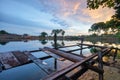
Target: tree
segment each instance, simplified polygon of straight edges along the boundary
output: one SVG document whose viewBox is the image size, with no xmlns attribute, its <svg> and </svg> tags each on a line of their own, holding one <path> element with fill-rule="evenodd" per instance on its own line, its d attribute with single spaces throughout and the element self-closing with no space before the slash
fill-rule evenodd
<svg viewBox="0 0 120 80">
<path fill-rule="evenodd" d="M 61 33 L 63 37 L 65 33 L 65 31 L 61 29 L 53 29 L 51 34 L 54 35 L 54 38 L 57 39 L 57 35 L 60 33 Z"/>
<path fill-rule="evenodd" d="M 105 29 L 105 31 L 110 28 L 111 28 L 113 32 L 119 31 L 117 32 L 119 32 L 120 18 L 120 0 L 87 0 L 87 7 L 91 9 L 98 9 L 100 6 L 105 7 L 113 8 L 115 10 L 115 14 L 113 15 L 111 20 L 106 22 L 106 26 L 107 25 L 104 29 Z"/>
<path fill-rule="evenodd" d="M 46 38 L 48 34 L 45 32 L 41 32 L 40 35 L 42 38 Z"/>
<path fill-rule="evenodd" d="M 93 31 L 95 32 L 93 33 L 98 32 L 98 34 L 103 30 L 105 30 L 106 26 L 107 25 L 103 22 L 97 22 L 99 23 L 94 23 L 88 31 L 90 32 Z"/>
<path fill-rule="evenodd" d="M 56 50 L 57 48 L 57 36 L 60 32 L 62 35 L 62 37 L 65 33 L 65 31 L 61 29 L 53 29 L 51 34 L 54 35 L 54 42 Z"/>
<path fill-rule="evenodd" d="M 1 29 L 0 34 L 7 34 L 9 33 L 4 30 L 2 30 Z"/>
</svg>

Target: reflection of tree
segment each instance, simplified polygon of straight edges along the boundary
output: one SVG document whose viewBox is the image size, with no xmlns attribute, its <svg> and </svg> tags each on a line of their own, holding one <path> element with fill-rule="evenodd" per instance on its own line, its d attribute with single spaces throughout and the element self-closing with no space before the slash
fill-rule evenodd
<svg viewBox="0 0 120 80">
<path fill-rule="evenodd" d="M 51 42 L 52 46 L 57 49 L 58 47 L 63 46 L 65 45 L 63 39 L 61 43 L 60 43 L 53 41 L 55 42 Z"/>
<path fill-rule="evenodd" d="M 5 45 L 9 42 L 0 42 L 1 45 Z"/>
<path fill-rule="evenodd" d="M 45 43 L 46 45 L 48 41 L 46 39 L 42 39 L 44 40 L 41 40 L 41 44 L 45 45 Z"/>
</svg>

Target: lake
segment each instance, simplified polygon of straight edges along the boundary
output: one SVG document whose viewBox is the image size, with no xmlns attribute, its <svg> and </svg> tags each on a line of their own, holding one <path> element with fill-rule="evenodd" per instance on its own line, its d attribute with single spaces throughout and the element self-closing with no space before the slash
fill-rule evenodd
<svg viewBox="0 0 120 80">
<path fill-rule="evenodd" d="M 0 80 L 39 80 L 43 78 L 47 75 L 43 69 L 39 67 L 35 64 L 34 63 L 31 63 L 27 64 L 17 67 L 11 69 L 5 70 L 0 73 Z M 37 49 L 45 47 L 49 47 L 53 48 L 54 46 L 54 42 L 52 40 L 44 41 L 34 40 L 32 41 L 14 41 L 6 43 L 5 42 L 0 44 L 0 54 L 3 54 L 4 52 L 13 51 L 24 51 L 39 50 Z M 74 63 L 68 60 L 61 61 L 59 60 L 54 59 L 56 58 L 50 57 L 50 58 L 46 58 L 48 59 L 43 60 L 42 64 L 48 66 L 51 71 L 52 72 L 63 69 L 64 68 Z M 58 41 L 58 45 L 63 46 L 63 45 L 66 46 L 76 44 L 81 42 L 79 41 Z M 120 48 L 119 42 L 118 44 L 110 43 L 112 44 L 106 43 L 97 42 L 96 44 L 103 46 L 111 46 Z M 41 58 L 49 55 L 45 54 L 47 53 L 41 52 L 32 52 L 34 53 L 30 53 L 32 54 L 38 58 Z M 91 54 L 89 49 L 86 49 L 82 51 L 83 53 L 83 55 L 88 56 Z M 80 48 L 77 46 L 75 47 L 70 47 L 66 49 L 65 50 L 70 50 Z M 84 43 L 88 44 L 92 44 L 94 43 L 88 42 L 90 41 L 85 41 Z M 74 54 L 78 54 L 79 56 L 80 52 L 81 51 L 75 51 Z M 61 50 L 64 50 L 64 49 L 65 48 L 61 48 Z"/>
</svg>

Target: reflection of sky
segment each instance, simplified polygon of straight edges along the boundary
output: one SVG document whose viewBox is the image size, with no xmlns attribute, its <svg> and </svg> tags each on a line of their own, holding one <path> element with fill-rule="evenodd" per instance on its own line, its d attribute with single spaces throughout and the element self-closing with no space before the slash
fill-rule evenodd
<svg viewBox="0 0 120 80">
<path fill-rule="evenodd" d="M 92 23 L 100 21 L 104 21 L 109 20 L 112 14 L 113 14 L 113 10 L 111 9 L 105 8 L 103 9 L 101 8 L 97 10 L 90 10 L 86 8 L 86 0 L 0 0 L 0 30 L 2 30 L 3 29 L 13 33 L 19 33 L 21 34 L 26 33 L 30 34 L 37 35 L 42 31 L 50 32 L 53 29 L 58 29 L 60 28 L 65 30 L 67 35 L 69 34 L 67 33 L 74 35 L 76 34 L 87 33 L 87 29 L 89 28 Z"/>
</svg>

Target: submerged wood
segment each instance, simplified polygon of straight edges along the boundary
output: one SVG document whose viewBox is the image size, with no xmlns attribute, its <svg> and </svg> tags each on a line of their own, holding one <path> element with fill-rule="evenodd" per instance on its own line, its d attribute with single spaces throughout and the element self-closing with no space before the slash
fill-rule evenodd
<svg viewBox="0 0 120 80">
<path fill-rule="evenodd" d="M 54 71 L 52 70 L 48 67 L 48 66 L 43 64 L 43 61 L 39 59 L 34 56 L 29 52 L 25 52 L 25 53 L 29 58 L 31 60 L 39 67 L 48 74 L 50 74 L 50 73 Z"/>
<path fill-rule="evenodd" d="M 17 66 L 21 64 L 20 63 L 14 55 L 10 52 L 9 52 L 5 54 L 0 54 L 0 61 L 3 65 L 5 68 L 6 69 L 8 69 L 13 67 L 17 65 Z"/>
<path fill-rule="evenodd" d="M 28 58 L 29 57 L 25 55 L 24 52 L 17 51 L 13 51 L 15 52 L 12 52 L 14 56 L 18 59 L 18 61 L 22 64 L 26 63 L 30 61 Z"/>
</svg>

